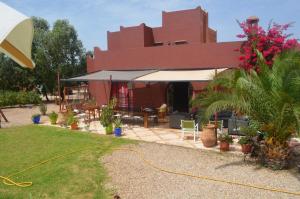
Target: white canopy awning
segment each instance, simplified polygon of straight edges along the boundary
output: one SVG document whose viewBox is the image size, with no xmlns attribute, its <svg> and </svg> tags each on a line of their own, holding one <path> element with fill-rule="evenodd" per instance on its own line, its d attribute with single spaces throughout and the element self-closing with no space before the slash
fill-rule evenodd
<svg viewBox="0 0 300 199">
<path fill-rule="evenodd" d="M 100 71 L 92 73 L 77 77 L 75 77 L 67 79 L 62 79 L 62 81 L 103 81 L 107 80 L 116 81 L 133 81 L 137 78 L 142 76 L 145 75 L 155 72 L 155 70 L 141 70 L 121 71 L 116 71 L 102 70 L 104 71 Z"/>
<path fill-rule="evenodd" d="M 116 81 L 128 81 L 151 82 L 178 82 L 205 81 L 209 81 L 213 79 L 216 73 L 219 73 L 226 70 L 228 68 L 222 68 L 218 69 L 213 69 L 191 70 L 164 70 L 160 71 L 154 70 L 141 70 L 119 71 L 105 71 L 105 70 L 92 73 L 77 77 L 66 79 L 62 79 L 62 81 L 97 81 L 101 80 L 103 81 L 107 80 Z"/>
<path fill-rule="evenodd" d="M 0 52 L 4 53 L 11 58 L 20 65 L 24 67 L 33 68 L 34 64 L 31 58 L 31 47 L 34 33 L 33 28 L 32 20 L 28 17 L 24 15 L 3 3 L 0 1 Z"/>
<path fill-rule="evenodd" d="M 157 71 L 143 76 L 135 79 L 135 81 L 152 82 L 170 82 L 191 81 L 208 81 L 212 80 L 216 73 L 220 73 L 228 68 L 220 68 L 222 69 L 217 69 L 197 70 L 173 70 Z"/>
</svg>

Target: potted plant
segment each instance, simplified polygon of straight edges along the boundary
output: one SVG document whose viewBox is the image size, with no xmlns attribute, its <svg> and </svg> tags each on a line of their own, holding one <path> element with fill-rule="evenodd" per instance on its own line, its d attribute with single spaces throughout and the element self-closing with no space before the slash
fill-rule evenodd
<svg viewBox="0 0 300 199">
<path fill-rule="evenodd" d="M 72 113 L 69 113 L 67 120 L 67 125 L 70 125 L 71 126 L 71 130 L 77 130 L 78 128 L 78 120 L 74 115 L 74 113 L 70 112 Z"/>
<path fill-rule="evenodd" d="M 108 104 L 108 105 L 103 107 L 101 112 L 100 121 L 101 125 L 106 128 L 105 129 L 106 134 L 112 134 L 113 130 L 113 120 L 114 122 L 113 114 L 113 110 L 116 104 L 116 100 L 114 97 Z"/>
<path fill-rule="evenodd" d="M 39 105 L 39 109 L 42 115 L 46 115 L 47 109 L 47 105 L 43 103 L 42 103 Z"/>
<path fill-rule="evenodd" d="M 242 148 L 242 152 L 245 154 L 247 154 L 251 152 L 252 148 L 252 142 L 253 142 L 251 138 L 252 137 L 246 136 L 244 136 L 240 138 L 238 142 L 241 146 Z"/>
<path fill-rule="evenodd" d="M 115 120 L 114 123 L 115 126 L 114 133 L 116 137 L 120 137 L 122 133 L 122 127 L 121 129 L 122 123 L 122 122 L 120 118 L 119 118 Z"/>
<path fill-rule="evenodd" d="M 39 124 L 40 122 L 40 116 L 42 115 L 38 114 L 36 114 L 32 115 L 32 118 L 31 118 L 34 124 Z"/>
<path fill-rule="evenodd" d="M 233 144 L 233 140 L 232 136 L 231 136 L 226 133 L 222 133 L 224 134 L 220 134 L 218 138 L 218 139 L 220 142 L 220 151 L 229 151 L 229 146 L 232 142 Z"/>
<path fill-rule="evenodd" d="M 52 125 L 56 124 L 58 118 L 58 114 L 56 112 L 52 111 L 53 112 L 49 114 L 49 118 Z"/>
</svg>

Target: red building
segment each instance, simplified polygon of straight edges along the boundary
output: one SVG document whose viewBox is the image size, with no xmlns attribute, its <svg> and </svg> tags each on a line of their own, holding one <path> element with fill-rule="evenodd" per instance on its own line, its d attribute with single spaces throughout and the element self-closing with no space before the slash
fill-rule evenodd
<svg viewBox="0 0 300 199">
<path fill-rule="evenodd" d="M 88 73 L 111 70 L 125 71 L 150 70 L 150 69 L 171 71 L 178 70 L 197 70 L 223 68 L 232 68 L 238 66 L 238 53 L 233 50 L 240 47 L 240 42 L 217 42 L 217 32 L 208 26 L 208 13 L 198 7 L 194 9 L 170 12 L 162 12 L 162 27 L 149 27 L 143 23 L 137 26 L 129 27 L 125 27 L 121 26 L 119 31 L 115 32 L 107 31 L 108 50 L 102 50 L 98 47 L 94 48 L 94 56 L 87 59 L 87 69 Z M 123 108 L 138 108 L 142 106 L 158 107 L 165 102 L 172 110 L 188 111 L 188 101 L 191 96 L 203 88 L 205 82 L 189 81 L 173 81 L 141 82 L 135 82 L 131 83 L 113 80 L 109 81 L 89 81 L 89 89 L 92 96 L 96 99 L 99 104 L 106 104 L 110 97 L 115 96 L 119 98 L 119 106 Z"/>
</svg>

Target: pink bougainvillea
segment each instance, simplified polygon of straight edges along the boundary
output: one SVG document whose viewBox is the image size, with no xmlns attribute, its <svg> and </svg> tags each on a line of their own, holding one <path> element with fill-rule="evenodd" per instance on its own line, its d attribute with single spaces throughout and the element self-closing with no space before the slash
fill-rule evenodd
<svg viewBox="0 0 300 199">
<path fill-rule="evenodd" d="M 298 41 L 295 39 L 288 39 L 289 35 L 285 34 L 285 31 L 289 28 L 291 24 L 280 25 L 275 23 L 266 31 L 263 28 L 256 24 L 251 24 L 246 22 L 238 23 L 242 29 L 244 33 L 236 35 L 238 38 L 247 39 L 243 43 L 240 49 L 236 49 L 242 54 L 239 58 L 240 62 L 240 67 L 241 67 L 247 70 L 253 69 L 259 72 L 259 66 L 257 60 L 257 55 L 255 49 L 261 52 L 265 60 L 266 64 L 270 67 L 272 67 L 274 58 L 277 54 L 289 49 L 294 48 L 299 45 Z"/>
</svg>

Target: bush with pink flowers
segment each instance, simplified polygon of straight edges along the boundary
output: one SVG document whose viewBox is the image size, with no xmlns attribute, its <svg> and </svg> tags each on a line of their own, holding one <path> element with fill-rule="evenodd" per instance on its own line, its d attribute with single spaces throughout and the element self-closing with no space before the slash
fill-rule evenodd
<svg viewBox="0 0 300 199">
<path fill-rule="evenodd" d="M 256 50 L 260 52 L 263 56 L 267 65 L 271 68 L 272 67 L 275 56 L 283 51 L 291 49 L 300 45 L 297 40 L 293 38 L 288 38 L 291 36 L 288 34 L 286 34 L 286 30 L 292 25 L 290 24 L 281 25 L 274 23 L 266 30 L 265 30 L 260 26 L 256 24 L 252 24 L 245 22 L 238 22 L 243 31 L 243 34 L 238 34 L 236 37 L 246 39 L 243 43 L 240 49 L 237 49 L 241 54 L 239 58 L 240 62 L 240 67 L 248 71 L 251 69 L 258 71 L 261 69 L 258 63 Z"/>
</svg>

